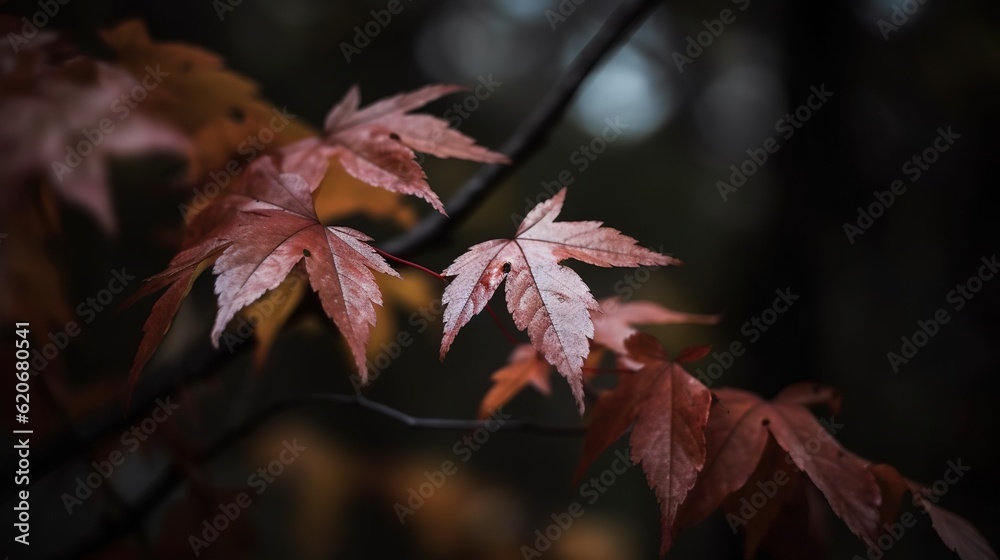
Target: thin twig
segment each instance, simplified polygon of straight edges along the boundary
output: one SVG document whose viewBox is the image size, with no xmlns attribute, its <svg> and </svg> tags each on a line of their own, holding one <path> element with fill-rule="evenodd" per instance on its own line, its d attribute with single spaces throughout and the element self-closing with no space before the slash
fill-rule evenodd
<svg viewBox="0 0 1000 560">
<path fill-rule="evenodd" d="M 417 263 L 396 256 L 378 248 L 374 250 L 383 257 L 396 262 L 405 266 L 408 266 L 417 270 L 421 271 L 442 281 L 446 281 L 446 278 L 441 274 Z"/>
<path fill-rule="evenodd" d="M 202 464 L 215 458 L 276 417 L 287 411 L 308 406 L 319 406 L 327 408 L 331 405 L 357 406 L 396 421 L 412 429 L 451 431 L 473 431 L 479 429 L 487 429 L 491 431 L 519 432 L 561 437 L 578 437 L 585 433 L 584 425 L 554 426 L 523 419 L 511 420 L 478 420 L 423 418 L 415 417 L 384 404 L 373 401 L 359 394 L 328 393 L 293 397 L 270 404 L 211 443 L 203 452 L 193 459 L 193 464 Z M 176 465 L 172 465 L 166 474 L 162 475 L 136 503 L 121 513 L 116 521 L 108 525 L 96 536 L 53 558 L 80 558 L 99 551 L 121 534 L 135 530 L 161 502 L 172 494 L 174 490 L 184 479 L 184 471 Z"/>
</svg>

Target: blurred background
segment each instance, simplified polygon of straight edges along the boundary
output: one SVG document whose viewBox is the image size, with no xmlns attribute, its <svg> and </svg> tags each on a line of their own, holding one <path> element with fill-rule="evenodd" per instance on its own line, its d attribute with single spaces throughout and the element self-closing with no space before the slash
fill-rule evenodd
<svg viewBox="0 0 1000 560">
<path fill-rule="evenodd" d="M 447 239 L 411 255 L 418 263 L 439 271 L 473 243 L 510 235 L 523 213 L 563 184 L 570 186 L 563 220 L 597 219 L 686 262 L 686 267 L 657 270 L 643 283 L 627 279 L 636 271 L 575 266 L 598 299 L 616 295 L 698 313 L 722 313 L 720 325 L 650 327 L 673 353 L 695 343 L 721 351 L 737 340 L 747 348 L 715 382 L 771 396 L 791 382 L 813 380 L 837 386 L 845 396 L 837 437 L 848 449 L 930 485 L 957 459 L 971 468 L 939 504 L 968 518 L 998 548 L 1000 452 L 997 448 L 1000 279 L 984 282 L 971 299 L 951 292 L 969 281 L 998 250 L 995 156 L 1000 76 L 1000 30 L 996 3 L 866 0 L 821 4 L 765 0 L 661 2 L 627 41 L 592 72 L 543 148 L 526 161 Z M 353 391 L 340 337 L 309 295 L 256 368 L 250 342 L 208 375 L 178 383 L 213 354 L 207 336 L 217 307 L 207 274 L 198 281 L 165 342 L 140 381 L 135 400 L 145 402 L 169 389 L 177 410 L 133 449 L 122 416 L 125 382 L 153 297 L 119 311 L 124 295 L 85 325 L 32 388 L 39 454 L 48 441 L 80 452 L 32 483 L 32 555 L 8 548 L 13 557 L 186 558 L 205 517 L 246 491 L 253 501 L 199 558 L 523 558 L 522 548 L 581 496 L 569 483 L 583 439 L 500 431 L 464 459 L 463 433 L 414 429 L 356 406 L 307 406 L 278 414 L 206 458 L 204 450 L 270 404 L 295 395 Z M 388 23 L 368 26 L 389 2 L 330 2 L 321 0 L 125 2 L 73 0 L 59 7 L 45 31 L 60 31 L 92 57 L 115 59 L 98 32 L 138 18 L 155 41 L 189 43 L 220 55 L 228 68 L 260 84 L 260 95 L 314 129 L 353 83 L 361 87 L 363 103 L 435 82 L 469 87 L 426 108 L 496 150 L 554 84 L 619 2 L 600 0 L 402 0 Z M 123 266 L 137 281 L 163 270 L 177 249 L 184 221 L 177 207 L 197 193 L 172 158 L 114 161 L 109 171 L 118 233 L 108 236 L 88 213 L 64 204 L 55 235 L 42 248 L 53 263 L 34 285 L 2 286 L 5 300 L 19 300 L 29 288 L 76 306 L 102 290 Z M 465 327 L 443 364 L 437 360 L 440 320 L 421 330 L 411 318 L 440 296 L 440 286 L 407 270 L 414 287 L 387 295 L 387 320 L 415 340 L 380 374 L 365 396 L 418 417 L 474 418 L 493 371 L 506 363 L 511 347 L 485 314 Z M 659 509 L 639 469 L 629 469 L 546 553 L 551 558 L 610 560 L 655 557 L 659 544 Z M 742 541 L 719 515 L 681 535 L 669 558 L 740 558 Z M 581 422 L 566 383 L 555 377 L 550 398 L 528 388 L 504 409 L 513 416 L 561 426 Z M 432 209 L 413 199 L 389 210 L 358 211 L 339 220 L 384 242 Z M 885 558 L 951 558 L 923 515 L 887 554 Z M 429 157 L 423 162 L 432 186 L 446 201 L 479 164 Z M 401 524 L 397 508 L 448 459 L 459 472 Z M 888 357 L 942 307 L 951 318 L 907 363 L 893 365 Z M 115 450 L 126 452 L 123 464 L 78 506 L 67 496 Z M 828 558 L 865 557 L 865 547 L 830 514 Z M 275 462 L 292 439 L 308 448 L 259 493 L 249 478 Z M 13 236 L 0 246 L 5 266 L 14 269 L 39 253 L 15 253 Z M 41 10 L 36 2 L 8 1 L 0 9 L 18 19 Z M 800 297 L 784 314 L 764 314 L 786 288 Z M 906 189 L 880 212 L 877 195 L 899 180 Z M 745 325 L 760 316 L 778 318 L 764 330 Z M 711 355 L 691 365 L 692 373 L 716 362 Z M 116 427 L 92 446 L 97 430 Z M 611 464 L 611 452 L 592 471 Z"/>
</svg>

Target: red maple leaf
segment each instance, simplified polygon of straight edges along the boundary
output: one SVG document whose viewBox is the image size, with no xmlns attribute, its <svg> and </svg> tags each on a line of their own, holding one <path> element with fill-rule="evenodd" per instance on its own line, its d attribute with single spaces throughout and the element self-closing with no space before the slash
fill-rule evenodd
<svg viewBox="0 0 1000 560">
<path fill-rule="evenodd" d="M 714 407 L 705 430 L 708 449 L 707 458 L 696 487 L 684 504 L 682 518 L 685 525 L 701 522 L 730 495 L 753 483 L 752 473 L 765 461 L 772 461 L 765 452 L 769 439 L 773 438 L 784 454 L 784 463 L 804 472 L 826 498 L 834 512 L 862 539 L 877 537 L 879 529 L 881 496 L 880 488 L 863 461 L 843 448 L 807 407 L 825 403 L 836 410 L 840 396 L 832 389 L 808 383 L 800 383 L 788 387 L 769 402 L 752 393 L 735 389 L 722 388 L 715 391 L 718 402 Z M 777 468 L 772 468 L 770 475 L 777 476 Z"/>
<path fill-rule="evenodd" d="M 362 380 L 367 381 L 365 349 L 375 317 L 374 303 L 381 305 L 382 297 L 371 270 L 398 277 L 397 273 L 368 245 L 369 237 L 352 228 L 323 226 L 316 216 L 307 181 L 300 175 L 279 172 L 269 156 L 252 163 L 244 191 L 230 194 L 218 203 L 235 209 L 236 216 L 225 222 L 213 214 L 205 214 L 205 220 L 215 223 L 205 238 L 178 254 L 166 271 L 153 277 L 136 296 L 171 286 L 154 307 L 144 327 L 144 337 L 132 369 L 132 383 L 163 337 L 198 272 L 214 259 L 219 310 L 212 331 L 213 343 L 217 345 L 227 325 L 238 312 L 278 286 L 303 263 L 310 283 L 319 296 L 323 308 L 347 340 Z"/>
<path fill-rule="evenodd" d="M 449 127 L 446 120 L 431 115 L 407 113 L 447 94 L 462 90 L 458 85 L 431 85 L 412 92 L 389 97 L 360 110 L 360 92 L 357 86 L 352 87 L 345 96 L 326 116 L 323 139 L 308 139 L 289 146 L 284 151 L 292 161 L 318 153 L 323 157 L 338 157 L 346 172 L 363 182 L 395 192 L 417 196 L 427 201 L 439 212 L 444 213 L 443 204 L 427 183 L 426 175 L 417 161 L 414 150 L 445 158 L 451 157 L 489 163 L 509 163 L 508 157 L 477 145 L 473 139 Z"/>
<path fill-rule="evenodd" d="M 712 398 L 709 390 L 668 357 L 656 339 L 644 333 L 635 333 L 624 342 L 630 357 L 644 366 L 632 374 L 622 374 L 616 387 L 600 396 L 593 408 L 593 415 L 584 443 L 583 455 L 574 477 L 578 481 L 592 461 L 633 426 L 630 440 L 631 456 L 634 462 L 641 463 L 649 485 L 654 490 L 661 508 L 662 534 L 661 553 L 665 554 L 670 548 L 677 531 L 676 522 L 679 507 L 694 486 L 706 459 L 705 425 L 708 421 Z"/>
<path fill-rule="evenodd" d="M 594 336 L 594 326 L 589 312 L 600 309 L 583 280 L 572 270 L 559 262 L 571 258 L 602 267 L 679 264 L 678 260 L 635 245 L 636 240 L 598 222 L 554 222 L 562 207 L 566 192 L 565 188 L 550 199 L 536 206 L 525 218 L 517 230 L 515 238 L 492 240 L 473 246 L 444 271 L 444 275 L 455 277 L 445 290 L 442 299 L 446 306 L 444 314 L 445 326 L 440 355 L 443 359 L 460 329 L 483 308 L 505 278 L 507 305 L 517 327 L 527 332 L 532 344 L 568 380 L 582 415 L 583 407 L 582 365 L 590 349 L 589 339 Z"/>
</svg>

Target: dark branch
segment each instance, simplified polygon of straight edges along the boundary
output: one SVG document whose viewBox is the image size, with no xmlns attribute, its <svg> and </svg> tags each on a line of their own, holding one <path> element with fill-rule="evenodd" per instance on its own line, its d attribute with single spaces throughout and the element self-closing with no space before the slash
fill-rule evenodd
<svg viewBox="0 0 1000 560">
<path fill-rule="evenodd" d="M 415 417 L 383 404 L 372 401 L 361 395 L 331 393 L 293 397 L 267 406 L 211 443 L 193 462 L 199 464 L 210 461 L 274 418 L 290 410 L 307 406 L 328 407 L 332 405 L 357 406 L 394 420 L 412 429 L 470 431 L 485 429 L 492 431 L 520 432 L 563 437 L 576 437 L 585 433 L 584 426 L 553 426 L 522 419 L 500 421 L 424 418 Z M 184 469 L 173 464 L 169 471 L 152 484 L 149 490 L 133 505 L 120 512 L 116 520 L 106 525 L 100 533 L 76 546 L 72 550 L 55 558 L 79 558 L 98 552 L 120 535 L 138 529 L 144 521 L 160 503 L 171 495 L 176 487 L 184 481 Z"/>
<path fill-rule="evenodd" d="M 398 256 L 406 256 L 446 236 L 474 211 L 503 180 L 545 144 L 555 126 L 564 114 L 582 83 L 595 67 L 621 42 L 627 39 L 657 2 L 653 0 L 626 0 L 617 7 L 573 61 L 557 84 L 546 95 L 527 118 L 499 150 L 513 160 L 510 165 L 484 165 L 466 182 L 446 204 L 446 210 L 450 218 L 437 213 L 430 214 L 409 231 L 385 243 L 381 249 Z"/>
<path fill-rule="evenodd" d="M 79 430 L 67 430 L 51 438 L 38 451 L 32 450 L 32 484 L 39 482 L 54 470 L 66 464 L 74 457 L 95 448 L 99 442 L 113 434 L 119 434 L 146 418 L 151 410 L 157 406 L 157 399 L 176 394 L 186 384 L 206 379 L 218 371 L 230 360 L 252 348 L 252 344 L 243 344 L 230 352 L 225 349 L 216 349 L 207 344 L 188 354 L 175 366 L 159 375 L 149 377 L 163 380 L 154 388 L 145 390 L 134 398 L 131 413 L 123 415 L 120 407 L 114 407 L 89 425 L 78 426 Z M 4 499 L 11 499 L 16 491 L 15 486 L 8 486 L 4 494 Z M 16 470 L 15 461 L 7 463 L 7 473 Z"/>
</svg>

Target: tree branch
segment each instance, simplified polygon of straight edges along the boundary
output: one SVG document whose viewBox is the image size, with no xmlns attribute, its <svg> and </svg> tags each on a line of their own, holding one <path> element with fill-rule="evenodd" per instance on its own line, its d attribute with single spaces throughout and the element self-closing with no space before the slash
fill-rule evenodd
<svg viewBox="0 0 1000 560">
<path fill-rule="evenodd" d="M 214 441 L 193 460 L 193 464 L 201 464 L 213 459 L 282 413 L 301 407 L 314 406 L 327 408 L 331 405 L 356 406 L 396 421 L 412 429 L 454 431 L 473 431 L 479 429 L 488 429 L 493 432 L 520 432 L 562 437 L 577 437 L 586 433 L 582 425 L 564 426 L 554 426 L 523 419 L 499 421 L 454 419 L 423 418 L 415 417 L 384 404 L 373 401 L 359 394 L 328 393 L 293 397 L 270 404 Z M 100 533 L 54 558 L 79 558 L 98 552 L 122 534 L 139 528 L 141 524 L 156 508 L 160 503 L 171 495 L 176 487 L 184 481 L 184 470 L 176 464 L 171 466 L 167 473 L 160 477 L 134 505 L 122 511 L 114 522 L 104 526 Z"/>
<path fill-rule="evenodd" d="M 123 416 L 120 407 L 115 407 L 89 425 L 81 426 L 79 432 L 65 431 L 51 438 L 38 451 L 32 450 L 32 485 L 42 480 L 54 470 L 66 464 L 74 457 L 94 448 L 102 440 L 113 434 L 121 433 L 145 419 L 151 410 L 157 406 L 157 399 L 173 395 L 186 384 L 206 379 L 218 371 L 229 361 L 252 348 L 252 344 L 243 344 L 231 352 L 221 348 L 217 349 L 207 344 L 191 352 L 175 366 L 160 375 L 150 377 L 166 379 L 154 389 L 143 391 L 141 398 L 133 398 L 132 412 Z M 4 490 L 3 499 L 11 499 L 17 491 L 12 485 Z M 13 472 L 16 468 L 15 461 L 9 461 L 4 472 Z"/>
<path fill-rule="evenodd" d="M 445 205 L 449 218 L 437 212 L 430 214 L 409 231 L 385 243 L 381 249 L 398 256 L 406 256 L 446 236 L 474 211 L 501 182 L 545 144 L 552 130 L 564 114 L 582 83 L 598 64 L 621 42 L 627 39 L 652 8 L 658 4 L 655 0 L 625 0 L 612 13 L 593 37 L 571 63 L 562 77 L 503 145 L 500 150 L 513 161 L 510 165 L 484 165 L 465 183 Z"/>
</svg>

